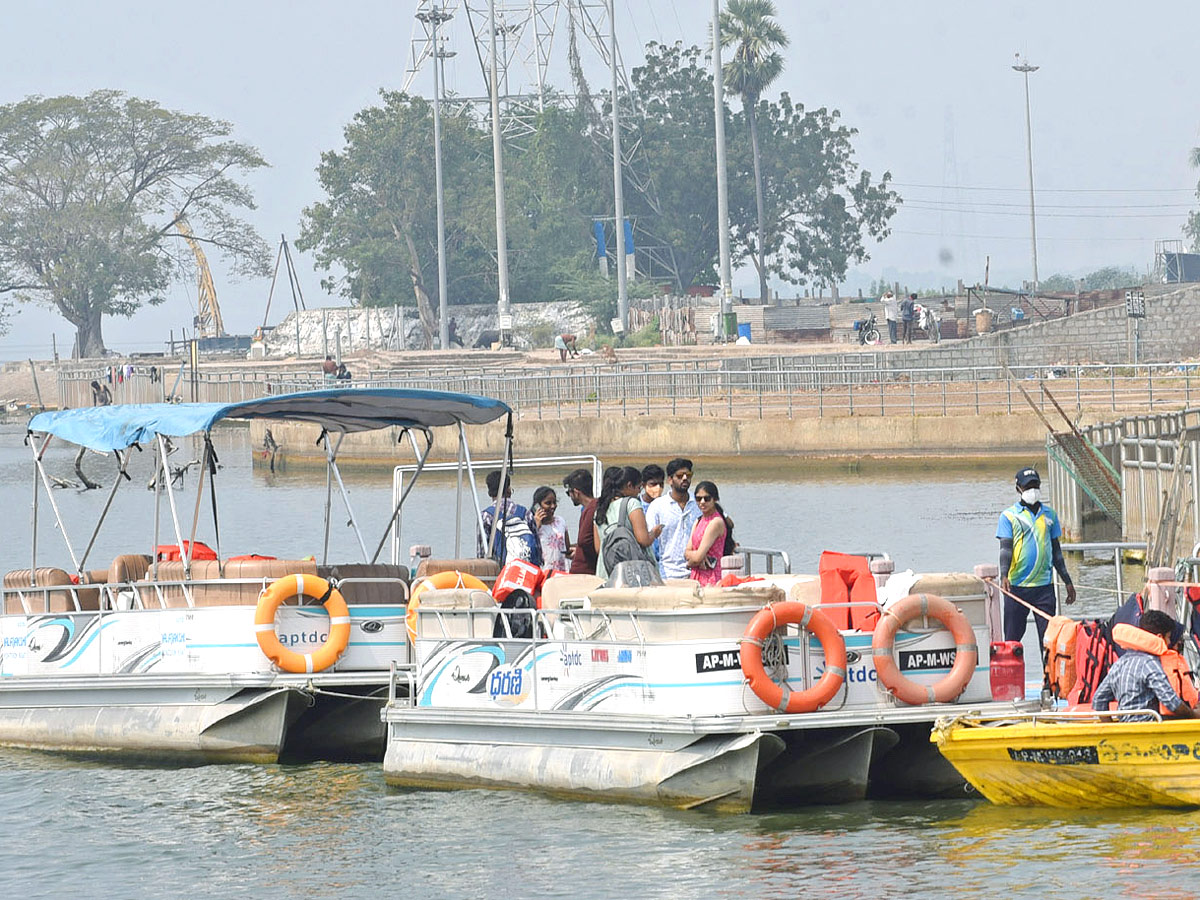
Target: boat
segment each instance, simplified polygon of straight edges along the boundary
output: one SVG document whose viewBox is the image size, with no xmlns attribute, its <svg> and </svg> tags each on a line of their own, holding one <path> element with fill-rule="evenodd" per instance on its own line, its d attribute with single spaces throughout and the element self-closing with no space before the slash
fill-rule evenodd
<svg viewBox="0 0 1200 900">
<path fill-rule="evenodd" d="M 992 701 L 989 670 L 976 649 L 990 637 L 988 608 L 997 596 L 979 576 L 963 573 L 917 575 L 898 597 L 887 597 L 882 575 L 840 581 L 817 575 L 765 574 L 739 585 L 700 587 L 693 581 L 657 583 L 657 576 L 625 562 L 604 585 L 595 576 L 567 575 L 547 580 L 535 613 L 501 609 L 485 590 L 425 590 L 417 607 L 412 664 L 398 667 L 384 715 L 388 730 L 383 770 L 386 782 L 400 788 L 485 788 L 535 790 L 559 796 L 735 813 L 878 796 L 962 796 L 963 778 L 932 749 L 927 736 L 934 721 L 952 711 L 975 709 L 1004 715 L 1040 707 L 1040 700 Z M 526 638 L 515 638 L 514 616 L 535 617 Z"/>
<path fill-rule="evenodd" d="M 964 715 L 947 717 L 937 721 L 930 737 L 941 753 L 981 795 L 996 805 L 1072 808 L 1165 807 L 1200 807 L 1200 719 L 1163 720 L 1156 711 L 1141 711 L 1150 721 L 1121 721 L 1117 719 L 1140 711 L 1085 712 L 1051 711 L 1011 716 Z"/>
<path fill-rule="evenodd" d="M 407 565 L 379 559 L 399 515 L 399 503 L 372 554 L 351 508 L 337 465 L 338 451 L 346 434 L 388 428 L 409 439 L 421 469 L 433 447 L 433 429 L 457 429 L 459 448 L 466 452 L 465 426 L 491 423 L 512 415 L 506 404 L 487 398 L 437 391 L 354 388 L 279 395 L 236 403 L 146 404 L 73 409 L 35 414 L 27 427 L 34 468 L 33 549 L 30 566 L 5 573 L 0 621 L 0 745 L 181 762 L 273 762 L 282 759 L 381 759 L 385 740 L 380 711 L 392 683 L 391 668 L 409 662 L 404 616 L 410 575 Z M 269 555 L 274 522 L 263 508 L 262 545 L 229 556 L 221 546 L 211 433 L 215 425 L 226 422 L 303 423 L 324 445 L 328 469 L 323 556 L 318 559 L 278 559 Z M 118 473 L 86 545 L 73 542 L 52 490 L 44 456 L 53 439 L 115 456 Z M 91 552 L 138 449 L 154 451 L 155 512 L 144 537 L 110 562 L 92 563 Z M 201 473 L 194 501 L 184 508 L 170 477 L 169 441 L 195 435 L 204 443 Z M 363 558 L 328 559 L 330 516 L 335 489 L 341 494 Z M 44 504 L 65 544 L 64 565 L 48 565 L 38 532 L 45 529 Z M 211 507 L 212 549 L 196 539 L 201 512 Z"/>
</svg>

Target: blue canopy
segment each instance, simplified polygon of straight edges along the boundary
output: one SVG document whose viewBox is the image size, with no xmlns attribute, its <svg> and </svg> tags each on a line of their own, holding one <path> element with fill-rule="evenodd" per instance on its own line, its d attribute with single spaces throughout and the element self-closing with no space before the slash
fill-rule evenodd
<svg viewBox="0 0 1200 900">
<path fill-rule="evenodd" d="M 47 433 L 93 450 L 107 452 L 150 441 L 156 434 L 177 437 L 208 431 L 221 419 L 268 419 L 310 422 L 332 432 L 362 432 L 391 426 L 428 427 L 492 422 L 510 412 L 509 406 L 497 400 L 467 394 L 413 389 L 353 388 L 292 393 L 236 403 L 136 404 L 78 408 L 36 414 L 27 425 L 30 432 Z"/>
</svg>

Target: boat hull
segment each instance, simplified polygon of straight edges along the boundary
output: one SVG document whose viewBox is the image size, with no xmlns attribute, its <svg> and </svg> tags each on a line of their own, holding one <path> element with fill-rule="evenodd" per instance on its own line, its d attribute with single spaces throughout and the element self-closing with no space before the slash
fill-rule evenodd
<svg viewBox="0 0 1200 900">
<path fill-rule="evenodd" d="M 1200 720 L 1152 722 L 1018 722 L 990 725 L 953 720 L 937 724 L 931 737 L 943 755 L 986 798 L 997 805 L 1075 808 L 1167 807 L 1200 807 Z"/>
</svg>

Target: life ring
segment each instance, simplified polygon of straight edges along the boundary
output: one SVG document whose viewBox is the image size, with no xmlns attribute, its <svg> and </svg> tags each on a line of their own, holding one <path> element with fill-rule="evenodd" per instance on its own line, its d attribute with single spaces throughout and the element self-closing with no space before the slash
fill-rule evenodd
<svg viewBox="0 0 1200 900">
<path fill-rule="evenodd" d="M 488 586 L 475 575 L 452 570 L 440 572 L 424 578 L 411 592 L 407 603 L 406 624 L 410 640 L 415 643 L 417 630 L 418 610 L 421 594 L 427 589 L 448 589 L 465 588 L 488 591 Z"/>
<path fill-rule="evenodd" d="M 834 624 L 822 611 L 798 601 L 788 601 L 764 607 L 754 616 L 740 641 L 740 666 L 753 692 L 767 705 L 781 712 L 790 713 L 814 712 L 834 698 L 845 681 L 847 660 L 845 642 Z M 818 637 L 825 657 L 825 669 L 819 680 L 810 688 L 796 693 L 773 681 L 765 671 L 762 658 L 763 645 L 768 635 L 778 627 L 787 624 L 796 624 Z"/>
<path fill-rule="evenodd" d="M 336 662 L 348 646 L 351 621 L 347 605 L 339 591 L 317 576 L 294 574 L 277 579 L 264 590 L 258 601 L 255 616 L 255 630 L 258 643 L 263 653 L 283 671 L 294 673 L 311 673 L 325 670 Z M 314 653 L 302 654 L 283 647 L 276 634 L 275 615 L 280 605 L 287 599 L 299 595 L 308 596 L 322 603 L 329 615 L 329 634 L 324 643 Z"/>
<path fill-rule="evenodd" d="M 879 681 L 898 699 L 910 705 L 917 706 L 935 702 L 953 702 L 962 694 L 974 673 L 978 660 L 976 637 L 965 615 L 944 598 L 931 594 L 914 594 L 907 596 L 885 608 L 873 635 L 871 651 Z M 901 675 L 894 653 L 894 643 L 897 632 L 909 621 L 919 616 L 934 617 L 949 631 L 955 642 L 956 656 L 950 671 L 944 678 L 932 685 L 921 684 Z"/>
</svg>

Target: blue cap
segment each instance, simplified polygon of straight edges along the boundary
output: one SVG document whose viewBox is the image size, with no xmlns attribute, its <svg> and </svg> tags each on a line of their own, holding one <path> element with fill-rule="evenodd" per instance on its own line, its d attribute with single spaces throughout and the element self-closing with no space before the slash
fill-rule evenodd
<svg viewBox="0 0 1200 900">
<path fill-rule="evenodd" d="M 1015 479 L 1017 487 L 1024 488 L 1031 484 L 1036 483 L 1040 485 L 1040 476 L 1037 470 L 1031 467 L 1026 467 L 1019 470 L 1016 474 Z"/>
</svg>

